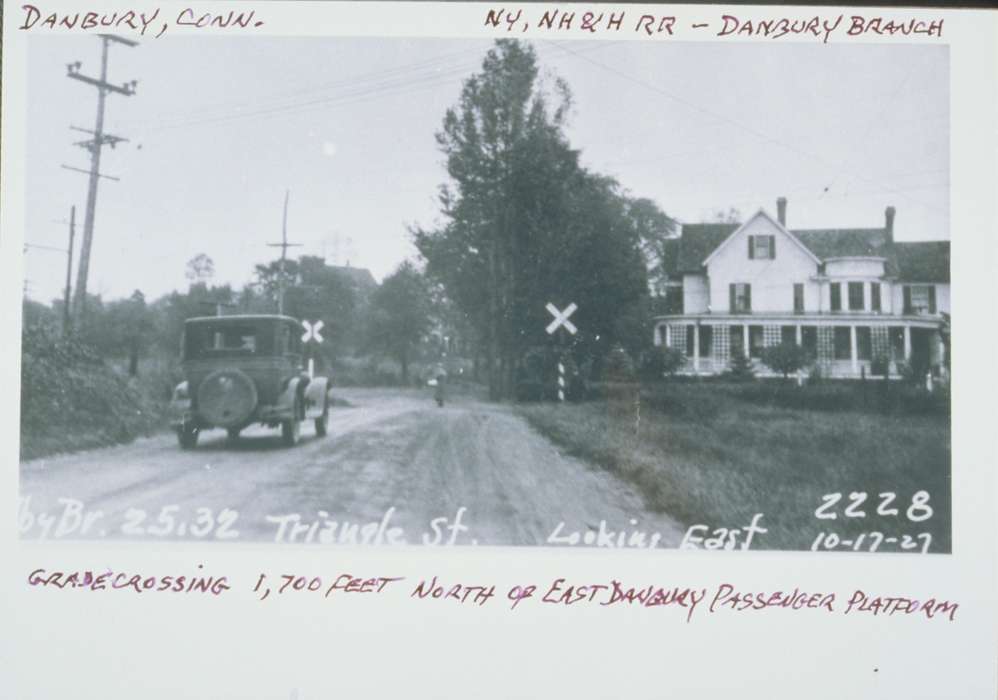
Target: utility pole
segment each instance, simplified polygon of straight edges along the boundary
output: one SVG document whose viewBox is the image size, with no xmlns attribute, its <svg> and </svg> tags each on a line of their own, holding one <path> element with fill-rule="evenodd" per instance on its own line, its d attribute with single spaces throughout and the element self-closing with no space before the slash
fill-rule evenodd
<svg viewBox="0 0 998 700">
<path fill-rule="evenodd" d="M 137 46 L 137 42 L 116 36 L 103 34 L 99 36 L 101 43 L 101 62 L 100 77 L 96 79 L 79 73 L 81 62 L 67 64 L 67 76 L 71 78 L 96 87 L 98 96 L 95 127 L 92 131 L 73 126 L 75 130 L 91 133 L 94 138 L 74 144 L 90 150 L 91 157 L 83 235 L 74 301 L 74 315 L 82 323 L 86 302 L 86 293 L 93 234 L 98 184 L 100 176 L 100 162 L 103 145 L 113 146 L 127 139 L 104 133 L 104 113 L 107 94 L 114 93 L 126 96 L 134 95 L 137 82 L 135 80 L 119 85 L 108 83 L 107 78 L 108 51 L 111 41 L 131 47 Z"/>
<path fill-rule="evenodd" d="M 71 281 L 75 232 L 75 205 L 72 205 L 69 224 L 69 237 L 67 253 L 67 261 L 66 280 L 64 296 L 63 323 L 63 336 L 68 337 L 71 331 L 71 316 L 70 309 Z"/>
<path fill-rule="evenodd" d="M 287 238 L 287 218 L 289 195 L 289 191 L 287 189 L 284 202 L 282 230 L 282 243 L 272 243 L 266 244 L 270 247 L 280 247 L 282 251 L 280 260 L 279 273 L 278 300 L 278 313 L 283 315 L 284 311 L 285 279 L 285 265 L 287 248 L 292 247 L 297 247 L 301 245 L 297 243 L 288 243 Z"/>
</svg>

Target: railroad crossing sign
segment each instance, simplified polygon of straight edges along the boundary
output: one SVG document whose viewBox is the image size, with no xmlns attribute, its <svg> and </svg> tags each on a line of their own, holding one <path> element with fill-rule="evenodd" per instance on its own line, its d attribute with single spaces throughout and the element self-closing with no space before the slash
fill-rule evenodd
<svg viewBox="0 0 998 700">
<path fill-rule="evenodd" d="M 574 335 L 577 331 L 576 326 L 568 319 L 578 308 L 574 302 L 569 304 L 563 311 L 559 311 L 555 305 L 549 302 L 545 307 L 552 315 L 555 319 L 546 327 L 546 331 L 549 335 L 554 333 L 560 327 L 564 327 L 570 334 Z"/>
<path fill-rule="evenodd" d="M 318 343 L 324 342 L 320 332 L 324 325 L 323 320 L 319 320 L 311 324 L 309 321 L 302 321 L 302 325 L 305 330 L 302 336 L 302 342 L 307 342 L 310 340 L 314 340 Z"/>
</svg>

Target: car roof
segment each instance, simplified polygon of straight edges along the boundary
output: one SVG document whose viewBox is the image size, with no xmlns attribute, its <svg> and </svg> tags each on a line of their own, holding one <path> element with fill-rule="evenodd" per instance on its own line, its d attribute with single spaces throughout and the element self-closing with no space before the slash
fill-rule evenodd
<svg viewBox="0 0 998 700">
<path fill-rule="evenodd" d="M 249 314 L 245 315 L 236 315 L 214 316 L 195 317 L 186 319 L 185 324 L 206 323 L 212 322 L 217 323 L 258 322 L 268 322 L 281 321 L 301 325 L 298 320 L 289 316 L 274 314 Z"/>
</svg>

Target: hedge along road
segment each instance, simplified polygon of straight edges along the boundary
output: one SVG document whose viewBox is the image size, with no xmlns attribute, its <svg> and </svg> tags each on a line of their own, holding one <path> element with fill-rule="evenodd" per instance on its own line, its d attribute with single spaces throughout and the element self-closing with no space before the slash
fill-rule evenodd
<svg viewBox="0 0 998 700">
<path fill-rule="evenodd" d="M 172 433 L 143 439 L 127 445 L 28 461 L 21 464 L 19 527 L 24 538 L 265 541 L 321 544 L 417 544 L 544 545 L 554 533 L 558 543 L 603 546 L 677 546 L 682 536 L 681 526 L 667 515 L 649 511 L 633 487 L 604 471 L 561 453 L 506 406 L 490 404 L 462 395 L 438 409 L 427 391 L 344 389 L 334 392 L 352 405 L 332 411 L 328 436 L 318 439 L 307 421 L 299 446 L 282 447 L 279 430 L 252 426 L 233 444 L 222 431 L 206 431 L 194 451 L 180 450 Z"/>
</svg>

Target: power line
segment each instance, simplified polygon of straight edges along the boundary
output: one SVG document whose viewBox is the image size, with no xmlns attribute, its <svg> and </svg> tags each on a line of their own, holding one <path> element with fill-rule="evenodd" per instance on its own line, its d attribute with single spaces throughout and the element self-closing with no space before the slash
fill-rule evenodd
<svg viewBox="0 0 998 700">
<path fill-rule="evenodd" d="M 108 52 L 110 43 L 116 43 L 131 47 L 137 46 L 137 42 L 112 35 L 103 34 L 99 36 L 101 43 L 101 66 L 99 78 L 92 78 L 79 72 L 82 64 L 78 61 L 67 65 L 67 77 L 95 87 L 98 95 L 95 128 L 91 131 L 77 127 L 70 127 L 75 130 L 91 133 L 94 138 L 74 144 L 89 150 L 91 157 L 83 234 L 74 304 L 74 313 L 81 323 L 85 312 L 87 286 L 99 179 L 103 177 L 100 172 L 100 160 L 103 147 L 109 145 L 113 148 L 117 143 L 127 140 L 104 132 L 105 101 L 108 94 L 114 93 L 126 96 L 133 96 L 138 82 L 134 80 L 119 85 L 107 82 Z M 69 166 L 62 166 L 68 169 L 76 169 Z"/>
<path fill-rule="evenodd" d="M 690 109 L 738 128 L 766 143 L 771 143 L 806 158 L 819 161 L 832 168 L 843 167 L 817 154 L 805 151 L 795 146 L 740 122 L 724 114 L 705 108 L 671 92 L 623 71 L 563 46 L 561 42 L 547 42 L 551 45 L 568 54 L 576 56 L 604 70 L 685 106 Z M 853 172 L 853 177 L 884 187 L 887 191 L 898 194 L 931 209 L 939 209 L 924 202 L 909 197 L 901 190 L 897 190 L 874 180 Z"/>
<path fill-rule="evenodd" d="M 335 88 L 348 87 L 370 79 L 390 77 L 399 74 L 407 75 L 436 65 L 457 56 L 465 56 L 478 51 L 463 50 L 438 55 L 425 60 L 359 74 L 350 78 L 344 78 L 319 85 L 315 85 L 304 89 L 277 92 L 265 98 L 263 102 L 299 97 L 318 93 Z M 184 115 L 177 115 L 166 120 L 163 124 L 169 124 L 173 121 L 185 122 L 206 117 L 230 115 L 232 110 L 239 111 L 245 107 L 261 106 L 259 100 L 231 101 L 217 103 Z M 221 115 L 210 113 L 219 109 L 223 110 Z"/>
<path fill-rule="evenodd" d="M 195 117 L 163 122 L 146 129 L 147 133 L 185 127 L 222 124 L 240 120 L 279 115 L 295 114 L 320 108 L 339 107 L 379 98 L 434 88 L 452 83 L 454 78 L 465 74 L 479 65 L 480 50 L 460 53 L 474 54 L 476 59 L 455 64 L 445 69 L 433 69 L 428 71 L 421 67 L 399 67 L 391 69 L 399 74 L 379 81 L 367 81 L 362 78 L 341 81 L 342 90 L 337 93 L 303 101 L 267 103 L 267 98 L 260 102 L 258 109 L 246 110 L 239 108 L 233 113 Z M 589 53 L 606 48 L 602 43 L 579 53 Z"/>
</svg>

